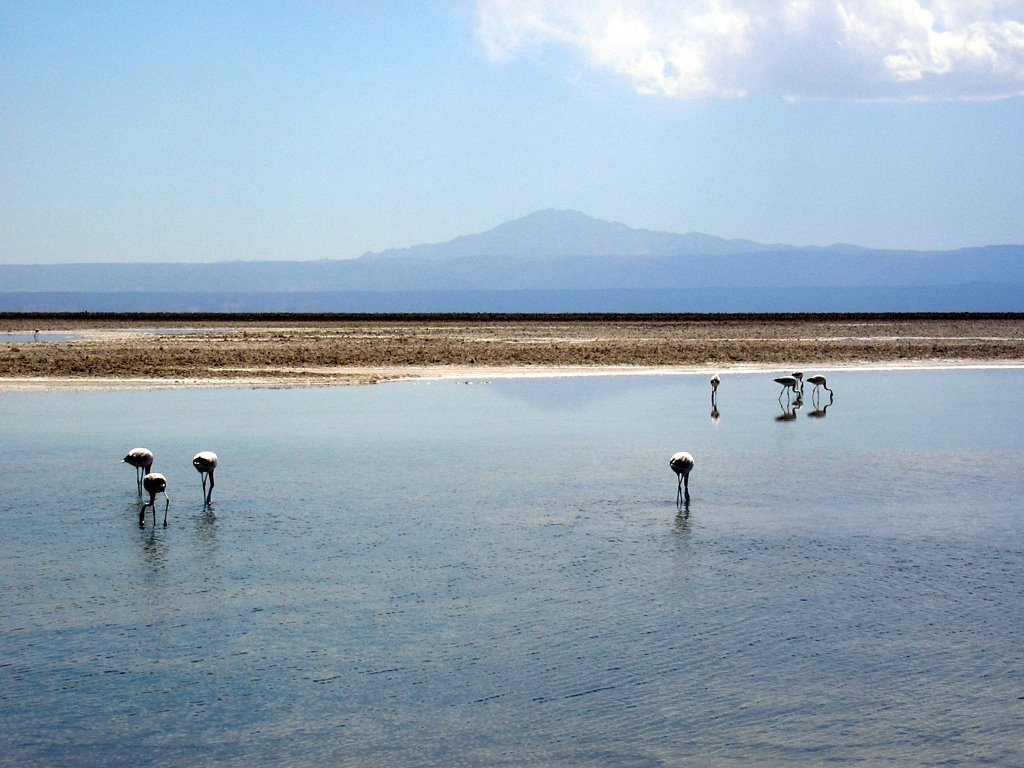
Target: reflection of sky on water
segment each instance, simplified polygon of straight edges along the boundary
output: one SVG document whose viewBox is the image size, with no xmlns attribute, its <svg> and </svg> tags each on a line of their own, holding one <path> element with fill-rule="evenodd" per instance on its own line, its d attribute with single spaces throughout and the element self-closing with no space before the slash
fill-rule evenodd
<svg viewBox="0 0 1024 768">
<path fill-rule="evenodd" d="M 26 343 L 63 342 L 76 340 L 82 337 L 78 334 L 62 332 L 46 332 L 30 333 L 0 333 L 0 343 Z"/>
<path fill-rule="evenodd" d="M 144 333 L 148 335 L 189 335 L 202 334 L 225 333 L 233 333 L 235 329 L 227 328 L 199 328 L 189 327 L 186 328 L 145 329 Z"/>
<path fill-rule="evenodd" d="M 36 333 L 31 332 L 11 333 L 0 333 L 0 343 L 29 343 L 64 342 L 78 340 L 82 338 L 81 334 L 73 332 L 47 331 L 40 331 Z M 142 332 L 147 335 L 186 335 L 224 333 L 230 330 L 225 328 L 170 328 L 166 329 L 148 329 Z"/>
<path fill-rule="evenodd" d="M 825 760 L 913 766 L 953 759 L 1020 765 L 1023 572 L 1024 371 L 997 371 L 837 372 L 828 376 L 836 396 L 822 419 L 807 393 L 795 419 L 780 424 L 775 374 L 723 375 L 713 421 L 707 376 L 654 376 L 405 383 L 346 389 L 96 392 L 0 395 L 0 652 L 0 764 L 103 764 L 113 754 L 139 765 L 244 764 L 474 765 L 749 764 L 819 765 Z M 170 485 L 170 526 L 138 528 L 134 472 L 119 459 L 135 444 L 151 448 Z M 689 517 L 678 516 L 668 456 L 678 449 L 695 453 Z M 212 511 L 206 510 L 192 455 L 207 448 L 221 455 Z"/>
<path fill-rule="evenodd" d="M 599 375 L 544 378 L 512 378 L 491 380 L 486 385 L 503 396 L 518 402 L 539 408 L 553 410 L 577 410 L 586 405 L 614 400 L 627 394 L 662 386 L 669 386 L 677 389 L 680 377 L 655 375 Z M 700 375 L 686 378 L 693 378 L 706 384 L 707 376 Z"/>
</svg>

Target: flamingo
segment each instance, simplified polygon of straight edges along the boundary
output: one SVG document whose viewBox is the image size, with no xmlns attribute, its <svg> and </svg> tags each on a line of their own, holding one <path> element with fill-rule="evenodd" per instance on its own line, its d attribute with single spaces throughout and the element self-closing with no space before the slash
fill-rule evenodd
<svg viewBox="0 0 1024 768">
<path fill-rule="evenodd" d="M 122 461 L 129 464 L 137 469 L 137 480 L 138 492 L 141 497 L 143 488 L 143 477 L 150 472 L 154 461 L 154 454 L 149 449 L 138 447 L 129 451 L 125 456 Z"/>
<path fill-rule="evenodd" d="M 672 469 L 677 475 L 678 482 L 677 489 L 677 503 L 682 497 L 689 503 L 690 497 L 688 490 L 688 476 L 694 465 L 694 458 L 689 452 L 677 452 L 670 457 L 669 464 Z"/>
<path fill-rule="evenodd" d="M 803 393 L 804 387 L 804 376 L 803 371 L 798 370 L 791 373 L 791 376 L 798 381 L 800 395 L 804 394 Z"/>
<path fill-rule="evenodd" d="M 169 498 L 166 493 L 167 481 L 164 475 L 159 473 L 149 473 L 144 476 L 142 481 L 145 489 L 150 494 L 150 500 L 142 505 L 140 510 L 139 523 L 140 527 L 145 526 L 145 514 L 147 506 L 152 506 L 154 517 L 154 527 L 156 524 L 155 499 L 159 493 L 163 493 L 165 497 L 165 512 L 163 526 L 167 527 L 167 512 L 169 505 Z"/>
<path fill-rule="evenodd" d="M 720 378 L 718 373 L 714 373 L 710 379 L 710 383 L 712 391 L 712 405 L 714 406 L 716 399 L 717 389 L 720 383 Z"/>
<path fill-rule="evenodd" d="M 214 471 L 218 463 L 218 459 L 217 454 L 209 451 L 203 451 L 196 454 L 192 462 L 197 471 L 201 474 L 205 499 L 205 506 L 209 507 L 211 503 L 212 491 L 214 487 Z M 207 477 L 209 477 L 209 492 L 206 486 Z"/>
<path fill-rule="evenodd" d="M 788 390 L 786 389 L 792 390 L 794 393 L 798 391 L 798 385 L 801 381 L 799 379 L 793 376 L 784 376 L 773 379 L 774 381 L 782 386 L 779 396 L 779 400 L 781 401 L 782 394 Z"/>
<path fill-rule="evenodd" d="M 826 377 L 822 375 L 814 375 L 807 378 L 807 383 L 815 385 L 812 394 L 815 392 L 821 387 L 830 393 L 830 396 L 834 393 L 827 385 Z"/>
</svg>

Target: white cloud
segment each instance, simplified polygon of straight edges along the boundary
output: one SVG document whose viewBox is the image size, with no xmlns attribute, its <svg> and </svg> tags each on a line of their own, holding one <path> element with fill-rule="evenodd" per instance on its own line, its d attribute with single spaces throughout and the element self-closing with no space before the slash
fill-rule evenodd
<svg viewBox="0 0 1024 768">
<path fill-rule="evenodd" d="M 771 92 L 791 98 L 916 99 L 969 99 L 1002 98 L 1024 94 L 1024 0 L 710 0 L 477 0 L 477 33 L 493 60 L 505 61 L 532 49 L 558 45 L 574 51 L 590 66 L 628 78 L 639 92 L 679 98 L 732 97 Z"/>
</svg>

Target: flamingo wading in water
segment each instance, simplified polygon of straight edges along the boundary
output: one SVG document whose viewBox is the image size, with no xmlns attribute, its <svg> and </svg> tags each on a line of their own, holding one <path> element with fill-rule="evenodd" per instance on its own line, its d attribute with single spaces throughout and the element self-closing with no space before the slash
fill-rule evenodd
<svg viewBox="0 0 1024 768">
<path fill-rule="evenodd" d="M 790 390 L 794 393 L 798 393 L 798 388 L 799 380 L 793 376 L 784 376 L 773 379 L 774 381 L 782 386 L 779 396 L 779 400 L 781 401 L 782 394 L 789 390 Z"/>
<path fill-rule="evenodd" d="M 192 461 L 193 465 L 202 477 L 203 489 L 205 497 L 205 506 L 209 507 L 211 503 L 212 492 L 214 487 L 214 471 L 218 463 L 218 458 L 216 453 L 208 451 L 203 451 L 196 454 Z M 209 479 L 209 489 L 207 492 L 207 476 Z"/>
<path fill-rule="evenodd" d="M 795 371 L 790 374 L 793 378 L 797 379 L 798 385 L 799 386 L 795 389 L 802 398 L 804 390 L 804 376 L 803 371 Z"/>
<path fill-rule="evenodd" d="M 150 473 L 154 460 L 154 454 L 149 449 L 138 447 L 129 451 L 125 456 L 122 461 L 129 464 L 137 469 L 137 479 L 138 493 L 142 496 L 144 475 Z"/>
<path fill-rule="evenodd" d="M 812 396 L 820 387 L 828 391 L 831 397 L 833 393 L 831 389 L 827 385 L 826 377 L 822 375 L 814 375 L 807 378 L 806 383 L 814 385 L 814 389 L 812 392 Z"/>
<path fill-rule="evenodd" d="M 682 499 L 689 503 L 690 498 L 688 487 L 688 477 L 694 465 L 694 458 L 689 452 L 677 452 L 670 457 L 669 464 L 672 469 L 677 475 L 678 484 L 677 487 L 677 502 Z"/>
<path fill-rule="evenodd" d="M 140 511 L 139 522 L 140 527 L 145 526 L 146 508 L 150 506 L 153 508 L 154 526 L 156 525 L 155 498 L 158 494 L 163 493 L 165 497 L 165 512 L 163 526 L 167 527 L 167 512 L 169 505 L 169 498 L 166 493 L 167 481 L 164 475 L 159 473 L 148 473 L 142 478 L 143 486 L 150 496 L 150 500 L 144 503 Z"/>
</svg>

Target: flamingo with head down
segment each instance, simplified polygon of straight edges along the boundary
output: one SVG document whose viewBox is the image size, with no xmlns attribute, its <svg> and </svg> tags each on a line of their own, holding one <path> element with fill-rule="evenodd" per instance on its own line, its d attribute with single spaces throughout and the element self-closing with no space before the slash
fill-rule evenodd
<svg viewBox="0 0 1024 768">
<path fill-rule="evenodd" d="M 143 477 L 150 472 L 154 461 L 154 454 L 149 449 L 138 447 L 129 451 L 121 461 L 137 468 L 137 480 L 138 492 L 141 497 L 143 488 Z"/>
<path fill-rule="evenodd" d="M 216 453 L 209 451 L 203 451 L 196 454 L 192 462 L 197 471 L 201 474 L 205 499 L 204 505 L 209 507 L 211 503 L 212 492 L 214 487 L 214 472 L 218 463 L 218 458 Z M 209 489 L 207 492 L 207 478 L 209 478 Z"/>
<path fill-rule="evenodd" d="M 826 377 L 822 375 L 814 375 L 807 378 L 806 383 L 814 385 L 814 390 L 812 390 L 812 394 L 820 388 L 824 388 L 831 396 L 833 392 L 827 385 Z"/>
<path fill-rule="evenodd" d="M 774 379 L 774 381 L 782 386 L 779 396 L 779 400 L 781 401 L 782 394 L 790 390 L 794 393 L 799 394 L 798 385 L 799 387 L 799 380 L 793 376 L 782 376 Z"/>
<path fill-rule="evenodd" d="M 689 452 L 677 452 L 670 457 L 669 463 L 671 468 L 677 475 L 678 484 L 677 487 L 677 502 L 682 499 L 689 503 L 690 497 L 688 489 L 688 477 L 694 465 L 694 458 Z"/>
<path fill-rule="evenodd" d="M 166 493 L 167 483 L 166 477 L 162 474 L 158 473 L 148 473 L 143 478 L 143 486 L 150 496 L 150 500 L 142 505 L 140 510 L 139 521 L 140 528 L 145 525 L 146 507 L 153 507 L 154 527 L 156 523 L 155 499 L 158 494 L 163 493 L 165 497 L 165 511 L 163 525 L 167 527 L 167 513 L 169 505 L 169 498 Z"/>
</svg>

